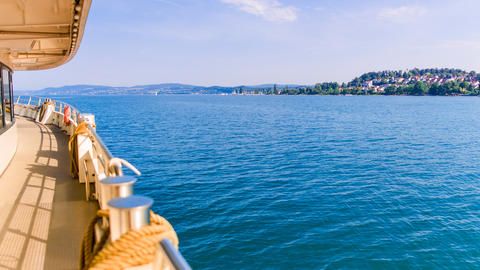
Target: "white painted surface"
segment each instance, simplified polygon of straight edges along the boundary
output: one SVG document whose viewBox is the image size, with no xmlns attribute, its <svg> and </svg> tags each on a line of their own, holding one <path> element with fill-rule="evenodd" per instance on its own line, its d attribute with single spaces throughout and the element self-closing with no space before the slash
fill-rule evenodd
<svg viewBox="0 0 480 270">
<path fill-rule="evenodd" d="M 17 125 L 15 122 L 12 127 L 10 127 L 7 131 L 0 135 L 0 147 L 1 151 L 0 158 L 0 175 L 2 174 L 9 164 L 14 155 L 16 151 L 17 145 Z"/>
<path fill-rule="evenodd" d="M 50 105 L 43 105 L 44 110 L 44 114 L 42 119 L 40 119 L 40 122 L 43 124 L 53 124 L 54 118 L 54 114 L 55 108 L 53 104 L 48 104 Z"/>
</svg>

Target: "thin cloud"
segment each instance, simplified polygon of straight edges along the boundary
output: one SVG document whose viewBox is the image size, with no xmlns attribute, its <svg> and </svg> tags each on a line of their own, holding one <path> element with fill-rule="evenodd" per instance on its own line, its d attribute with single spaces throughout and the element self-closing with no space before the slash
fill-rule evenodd
<svg viewBox="0 0 480 270">
<path fill-rule="evenodd" d="M 156 0 L 154 1 L 160 3 L 174 6 L 179 7 L 183 6 L 178 3 L 168 0 Z"/>
<path fill-rule="evenodd" d="M 401 7 L 387 8 L 381 9 L 378 15 L 379 18 L 385 20 L 398 23 L 407 23 L 412 21 L 426 14 L 427 10 L 420 6 L 399 6 Z"/>
<path fill-rule="evenodd" d="M 221 0 L 222 2 L 230 5 L 235 6 L 242 11 L 262 18 L 269 21 L 282 22 L 294 22 L 297 18 L 297 9 L 294 7 L 285 5 L 276 0 Z"/>
<path fill-rule="evenodd" d="M 463 50 L 467 49 L 472 50 L 479 50 L 480 48 L 480 41 L 478 40 L 446 40 L 448 41 L 441 42 L 440 45 L 441 48 L 450 49 Z"/>
</svg>

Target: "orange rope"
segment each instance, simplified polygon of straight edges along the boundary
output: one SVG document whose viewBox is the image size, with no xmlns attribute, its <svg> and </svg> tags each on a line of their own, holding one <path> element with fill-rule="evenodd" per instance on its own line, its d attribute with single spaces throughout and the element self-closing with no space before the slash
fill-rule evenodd
<svg viewBox="0 0 480 270">
<path fill-rule="evenodd" d="M 171 224 L 164 218 L 150 211 L 150 224 L 137 231 L 129 231 L 115 241 L 108 244 L 96 255 L 89 269 L 96 270 L 105 270 L 126 269 L 124 268 L 139 266 L 151 263 L 155 258 L 159 243 L 165 238 L 169 239 L 178 249 L 178 238 Z"/>
</svg>

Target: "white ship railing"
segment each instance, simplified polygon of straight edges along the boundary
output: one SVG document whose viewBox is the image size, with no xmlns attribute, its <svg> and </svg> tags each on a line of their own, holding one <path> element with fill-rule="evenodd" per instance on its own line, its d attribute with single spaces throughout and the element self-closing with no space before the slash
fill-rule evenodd
<svg viewBox="0 0 480 270">
<path fill-rule="evenodd" d="M 105 190 L 101 188 L 101 181 L 107 178 L 123 176 L 123 169 L 127 168 L 137 175 L 141 175 L 139 171 L 127 161 L 113 156 L 96 132 L 95 127 L 94 116 L 90 114 L 82 114 L 78 109 L 71 105 L 64 102 L 43 97 L 35 96 L 18 96 L 15 101 L 14 112 L 17 115 L 33 119 L 44 124 L 53 124 L 72 136 L 81 122 L 86 121 L 88 124 L 88 134 L 77 134 L 78 176 L 80 182 L 85 184 L 85 190 L 86 200 L 97 199 L 101 210 L 109 210 L 107 203 L 111 194 L 102 194 Z M 161 267 L 148 267 L 140 269 L 176 269 L 181 270 L 190 268 L 190 267 L 169 240 L 163 240 L 159 245 L 159 249 L 157 253 L 169 258 L 166 262 L 164 259 Z M 69 124 L 67 125 L 64 120 L 64 111 L 67 106 L 70 108 Z M 125 224 L 115 224 L 115 221 L 108 221 L 111 227 L 125 227 Z M 43 116 L 40 120 L 40 112 L 43 106 Z M 92 192 L 91 183 L 95 188 Z"/>
<path fill-rule="evenodd" d="M 99 183 L 103 178 L 115 176 L 122 176 L 124 167 L 128 168 L 136 174 L 140 176 L 140 173 L 133 165 L 122 159 L 114 157 L 103 142 L 101 138 L 95 131 L 95 123 L 88 124 L 89 134 L 86 136 L 88 141 L 78 147 L 83 148 L 86 153 L 79 153 L 84 157 L 79 157 L 79 181 L 82 183 L 95 183 L 95 192 L 92 192 L 89 185 L 86 185 L 86 199 L 89 200 L 92 196 L 98 199 L 102 205 Z M 46 102 L 53 102 L 53 110 L 49 118 L 43 122 L 46 124 L 52 124 L 57 126 L 71 136 L 75 131 L 79 124 L 82 120 L 82 115 L 78 109 L 71 105 L 64 102 L 43 97 L 33 96 L 18 96 L 15 102 L 14 113 L 18 115 L 34 119 L 38 121 L 42 121 L 39 117 L 41 106 Z M 64 121 L 64 111 L 67 106 L 70 108 L 70 117 L 69 115 L 70 124 L 67 125 Z M 91 116 L 91 114 L 85 114 L 84 116 Z M 77 149 L 81 152 L 83 149 Z"/>
<path fill-rule="evenodd" d="M 37 119 L 40 107 L 44 102 L 49 101 L 54 102 L 55 110 L 54 124 L 65 130 L 70 136 L 74 130 L 78 125 L 80 113 L 80 111 L 74 107 L 66 103 L 48 98 L 36 96 L 18 96 L 15 101 L 15 114 L 18 115 L 30 118 Z M 71 121 L 73 125 L 69 128 L 63 123 L 63 111 L 67 105 L 71 110 L 70 122 Z M 71 128 L 73 131 L 70 132 Z"/>
</svg>

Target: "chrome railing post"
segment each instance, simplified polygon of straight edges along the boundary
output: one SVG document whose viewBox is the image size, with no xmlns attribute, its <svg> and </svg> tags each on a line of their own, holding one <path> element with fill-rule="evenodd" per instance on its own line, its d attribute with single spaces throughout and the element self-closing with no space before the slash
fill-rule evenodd
<svg viewBox="0 0 480 270">
<path fill-rule="evenodd" d="M 117 177 L 108 177 L 100 181 L 100 188 L 101 198 L 100 196 L 101 204 L 101 209 L 107 209 L 108 207 L 107 203 L 111 200 L 117 198 L 122 198 L 127 197 L 133 195 L 133 185 L 138 180 L 134 177 L 128 176 L 121 176 Z"/>
<path fill-rule="evenodd" d="M 112 199 L 108 202 L 110 222 L 110 237 L 112 242 L 118 239 L 125 233 L 131 230 L 138 230 L 145 226 L 149 225 L 149 211 L 153 203 L 153 199 L 143 196 L 128 196 L 130 197 Z"/>
</svg>

